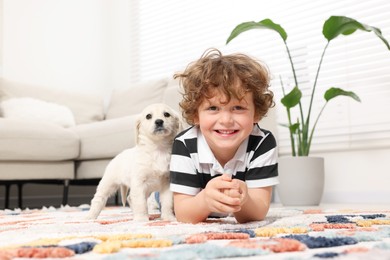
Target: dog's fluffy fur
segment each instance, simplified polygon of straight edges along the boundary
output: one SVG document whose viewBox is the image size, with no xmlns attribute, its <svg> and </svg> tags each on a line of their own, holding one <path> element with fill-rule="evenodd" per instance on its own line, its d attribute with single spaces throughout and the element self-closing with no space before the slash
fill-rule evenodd
<svg viewBox="0 0 390 260">
<path fill-rule="evenodd" d="M 182 122 L 178 113 L 168 106 L 160 103 L 151 105 L 145 108 L 137 120 L 136 127 L 136 146 L 130 149 L 125 150 L 114 158 L 108 165 L 91 202 L 91 207 L 88 213 L 87 219 L 96 219 L 106 204 L 108 198 L 113 194 L 121 187 L 122 198 L 122 202 L 126 203 L 125 199 L 128 189 L 130 190 L 127 200 L 132 210 L 135 221 L 149 221 L 147 200 L 151 193 L 156 191 L 160 192 L 161 210 L 161 218 L 165 220 L 174 220 L 172 192 L 169 189 L 169 165 L 173 140 L 176 135 L 182 130 Z"/>
</svg>

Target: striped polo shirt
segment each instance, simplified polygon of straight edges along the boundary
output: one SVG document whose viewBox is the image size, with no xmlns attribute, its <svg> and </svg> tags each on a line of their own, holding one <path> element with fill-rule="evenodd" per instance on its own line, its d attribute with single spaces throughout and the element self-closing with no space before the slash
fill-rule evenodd
<svg viewBox="0 0 390 260">
<path fill-rule="evenodd" d="M 278 184 L 277 149 L 275 139 L 271 132 L 260 128 L 258 124 L 255 124 L 250 135 L 239 147 L 234 157 L 222 167 L 213 154 L 199 128 L 194 126 L 184 131 L 177 136 L 173 144 L 172 155 L 170 165 L 170 189 L 175 192 L 191 195 L 195 195 L 204 188 L 209 180 L 224 173 L 230 174 L 234 178 L 242 180 L 246 182 L 248 188 L 254 188 L 272 186 Z"/>
</svg>

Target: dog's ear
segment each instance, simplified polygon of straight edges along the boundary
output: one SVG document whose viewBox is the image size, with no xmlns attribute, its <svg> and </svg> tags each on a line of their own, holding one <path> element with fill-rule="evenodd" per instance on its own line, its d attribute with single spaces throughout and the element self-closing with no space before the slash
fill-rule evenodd
<svg viewBox="0 0 390 260">
<path fill-rule="evenodd" d="M 176 134 L 180 133 L 183 129 L 184 131 L 184 124 L 185 124 L 183 119 L 181 115 L 175 110 L 171 109 L 171 112 L 174 118 L 175 118 L 176 124 Z"/>
<path fill-rule="evenodd" d="M 139 115 L 136 120 L 135 129 L 135 142 L 137 146 L 139 143 L 139 136 L 140 128 L 142 117 L 142 115 Z"/>
<path fill-rule="evenodd" d="M 182 117 L 179 115 L 178 118 L 178 129 L 177 133 L 179 133 L 185 129 L 185 123 Z"/>
</svg>

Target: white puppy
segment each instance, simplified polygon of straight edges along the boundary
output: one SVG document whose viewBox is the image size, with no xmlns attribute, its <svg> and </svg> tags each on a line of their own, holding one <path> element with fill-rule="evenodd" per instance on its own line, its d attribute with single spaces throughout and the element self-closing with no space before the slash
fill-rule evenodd
<svg viewBox="0 0 390 260">
<path fill-rule="evenodd" d="M 167 220 L 174 220 L 172 192 L 169 189 L 169 165 L 173 140 L 176 135 L 182 130 L 182 124 L 178 113 L 168 106 L 160 103 L 151 105 L 145 108 L 137 120 L 136 125 L 136 143 L 135 147 L 125 150 L 114 158 L 108 165 L 91 202 L 91 206 L 87 218 L 90 219 L 96 219 L 105 205 L 106 205 L 107 199 L 121 187 L 122 193 L 122 202 L 126 203 L 125 198 L 129 187 L 130 191 L 127 200 L 133 212 L 133 219 L 136 221 L 149 221 L 147 199 L 153 191 L 160 191 L 161 211 L 161 218 Z"/>
</svg>

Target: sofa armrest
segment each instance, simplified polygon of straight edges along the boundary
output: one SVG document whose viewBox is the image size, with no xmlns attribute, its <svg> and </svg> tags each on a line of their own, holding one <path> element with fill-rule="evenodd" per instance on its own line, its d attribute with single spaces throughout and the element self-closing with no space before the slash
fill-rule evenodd
<svg viewBox="0 0 390 260">
<path fill-rule="evenodd" d="M 54 124 L 31 120 L 20 120 L 16 119 L 0 118 L 0 161 L 44 161 L 48 162 L 53 161 L 62 161 L 75 159 L 79 154 L 79 143 L 78 136 L 68 128 L 64 128 L 55 124 Z"/>
</svg>

